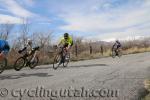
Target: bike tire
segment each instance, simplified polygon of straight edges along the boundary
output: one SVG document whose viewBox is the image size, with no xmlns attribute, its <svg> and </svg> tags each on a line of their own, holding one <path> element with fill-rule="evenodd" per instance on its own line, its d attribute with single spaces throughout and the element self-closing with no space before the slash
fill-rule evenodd
<svg viewBox="0 0 150 100">
<path fill-rule="evenodd" d="M 118 54 L 119 59 L 122 55 L 123 55 L 121 51 L 119 49 Z"/>
<path fill-rule="evenodd" d="M 5 58 L 1 61 L 0 62 L 2 62 L 2 65 L 0 65 L 0 74 L 4 71 L 7 65 L 7 59 Z"/>
<path fill-rule="evenodd" d="M 67 67 L 70 61 L 70 54 L 67 56 L 69 56 L 67 60 L 66 61 L 66 56 L 65 56 L 63 64 L 63 67 Z"/>
<path fill-rule="evenodd" d="M 60 59 L 62 59 L 60 54 L 57 54 L 54 59 L 53 65 L 53 69 L 57 70 L 56 69 L 60 66 L 62 60 Z"/>
<path fill-rule="evenodd" d="M 39 62 L 39 58 L 37 57 L 35 57 L 36 61 L 36 63 L 34 60 L 34 63 L 30 63 L 29 66 L 32 70 L 33 69 L 37 66 Z"/>
<path fill-rule="evenodd" d="M 112 51 L 112 56 L 111 54 L 112 58 L 114 58 L 116 57 L 116 52 L 114 51 Z"/>
<path fill-rule="evenodd" d="M 24 67 L 25 63 L 25 58 L 21 57 L 19 58 L 15 61 L 14 66 L 13 66 L 16 71 L 19 71 Z M 20 63 L 18 64 L 19 61 L 21 61 L 21 65 Z"/>
</svg>

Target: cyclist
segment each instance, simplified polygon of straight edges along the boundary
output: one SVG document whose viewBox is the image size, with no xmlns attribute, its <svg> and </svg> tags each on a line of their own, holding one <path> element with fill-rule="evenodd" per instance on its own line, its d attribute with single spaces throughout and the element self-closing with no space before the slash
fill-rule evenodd
<svg viewBox="0 0 150 100">
<path fill-rule="evenodd" d="M 5 56 L 7 56 L 10 49 L 10 47 L 7 41 L 6 40 L 2 40 L 1 38 L 0 43 L 0 60 L 1 60 L 5 58 L 7 57 Z"/>
<path fill-rule="evenodd" d="M 28 39 L 26 44 L 24 48 L 20 50 L 19 49 L 19 53 L 20 53 L 26 50 L 26 52 L 29 56 L 31 54 L 32 48 L 32 40 L 30 39 Z"/>
<path fill-rule="evenodd" d="M 68 33 L 64 33 L 64 37 L 62 38 L 61 39 L 59 45 L 58 43 L 58 47 L 60 45 L 64 46 L 62 47 L 65 48 L 67 52 L 67 56 L 70 52 L 70 50 L 73 45 L 73 40 L 71 36 L 70 37 Z"/>
<path fill-rule="evenodd" d="M 112 51 L 113 49 L 118 56 L 118 51 L 122 46 L 120 42 L 118 41 L 120 40 L 116 40 L 112 48 Z"/>
<path fill-rule="evenodd" d="M 33 44 L 31 39 L 28 39 L 27 42 L 26 48 L 28 52 L 29 56 L 30 55 L 33 48 Z"/>
<path fill-rule="evenodd" d="M 27 56 L 33 55 L 32 54 L 33 48 L 33 44 L 31 39 L 28 39 L 25 47 L 22 49 L 18 51 L 20 53 L 24 51 L 26 52 Z M 32 57 L 31 62 L 33 62 L 36 56 L 36 52 L 35 51 L 33 58 Z"/>
</svg>

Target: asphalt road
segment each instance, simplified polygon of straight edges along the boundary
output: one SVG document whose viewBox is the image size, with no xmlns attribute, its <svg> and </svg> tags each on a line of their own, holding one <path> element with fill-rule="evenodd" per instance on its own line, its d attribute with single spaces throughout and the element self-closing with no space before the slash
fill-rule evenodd
<svg viewBox="0 0 150 100">
<path fill-rule="evenodd" d="M 9 70 L 5 71 L 0 76 L 0 100 L 138 100 L 138 97 L 140 90 L 143 86 L 143 80 L 147 77 L 150 72 L 150 53 L 142 53 L 138 54 L 126 55 L 119 58 L 114 59 L 110 57 L 106 58 L 90 60 L 81 61 L 75 62 L 71 62 L 67 68 L 60 67 L 56 70 L 52 69 L 52 65 L 37 66 L 36 68 L 32 70 L 28 68 L 25 68 L 18 72 L 13 70 Z"/>
</svg>

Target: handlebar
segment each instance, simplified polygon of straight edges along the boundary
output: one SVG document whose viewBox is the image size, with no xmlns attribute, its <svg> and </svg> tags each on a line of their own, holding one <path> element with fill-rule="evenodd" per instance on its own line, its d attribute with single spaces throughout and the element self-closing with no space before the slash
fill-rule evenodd
<svg viewBox="0 0 150 100">
<path fill-rule="evenodd" d="M 33 51 L 36 51 L 40 49 L 40 47 L 38 46 L 36 47 L 35 48 L 34 46 Z"/>
</svg>

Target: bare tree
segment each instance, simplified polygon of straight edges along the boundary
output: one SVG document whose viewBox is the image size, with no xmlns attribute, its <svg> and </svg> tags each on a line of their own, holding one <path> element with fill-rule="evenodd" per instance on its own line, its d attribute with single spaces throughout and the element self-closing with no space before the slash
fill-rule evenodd
<svg viewBox="0 0 150 100">
<path fill-rule="evenodd" d="M 75 42 L 75 43 L 80 44 L 82 43 L 83 39 L 83 37 L 73 37 L 73 38 Z"/>
<path fill-rule="evenodd" d="M 7 23 L 5 24 L 1 24 L 0 27 L 0 38 L 6 40 L 7 40 L 9 35 L 11 32 L 14 26 L 14 24 L 11 24 Z"/>
<path fill-rule="evenodd" d="M 21 45 L 25 46 L 26 44 L 26 43 L 28 36 L 29 32 L 29 28 L 30 24 L 29 25 L 28 19 L 23 18 L 25 19 L 22 20 L 22 24 L 20 25 L 20 29 L 19 33 L 20 31 L 20 35 L 17 40 L 17 42 L 16 44 L 18 44 L 15 46 L 20 47 Z"/>
<path fill-rule="evenodd" d="M 47 31 L 49 32 L 34 32 L 32 36 L 33 40 L 36 44 L 41 46 L 42 47 L 50 46 L 51 45 L 52 37 L 52 31 Z"/>
</svg>

